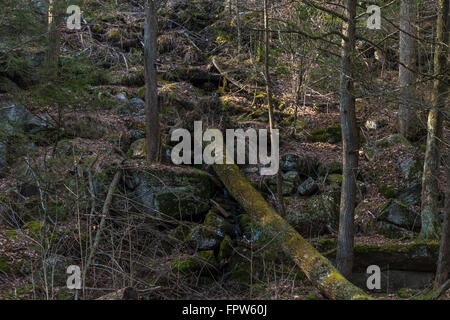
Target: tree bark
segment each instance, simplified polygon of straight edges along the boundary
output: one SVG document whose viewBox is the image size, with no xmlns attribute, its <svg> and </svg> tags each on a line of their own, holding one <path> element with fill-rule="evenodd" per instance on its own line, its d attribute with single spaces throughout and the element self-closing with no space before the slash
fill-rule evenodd
<svg viewBox="0 0 450 320">
<path fill-rule="evenodd" d="M 155 0 L 147 0 L 145 9 L 146 17 L 144 35 L 144 60 L 146 87 L 145 95 L 146 99 L 146 136 L 147 158 L 147 162 L 155 162 L 159 160 L 160 139 L 159 110 L 157 88 L 156 68 L 157 32 L 157 20 L 155 8 Z"/>
<path fill-rule="evenodd" d="M 399 96 L 398 130 L 406 139 L 411 140 L 415 139 L 418 131 L 418 126 L 417 111 L 414 106 L 415 98 L 415 72 L 413 71 L 415 68 L 415 42 L 413 36 L 414 33 L 412 21 L 414 17 L 414 1 L 408 0 L 402 0 L 400 10 L 400 28 L 399 45 L 400 49 L 399 80 L 400 89 Z"/>
<path fill-rule="evenodd" d="M 271 138 L 271 147 L 274 147 L 272 131 L 275 127 L 274 114 L 272 102 L 271 83 L 269 68 L 269 31 L 268 20 L 269 16 L 268 9 L 268 0 L 264 0 L 264 33 L 265 55 L 265 76 L 267 100 L 269 119 L 269 130 Z M 280 169 L 277 173 L 277 200 L 281 215 L 284 215 L 284 206 L 282 190 L 282 179 L 281 172 Z"/>
<path fill-rule="evenodd" d="M 439 9 L 436 26 L 436 42 L 434 58 L 434 81 L 432 93 L 432 105 L 428 115 L 427 130 L 427 139 L 424 166 L 422 181 L 422 209 L 421 211 L 422 223 L 420 236 L 425 239 L 435 239 L 439 237 L 438 193 L 438 182 L 440 162 L 440 155 L 441 143 L 443 135 L 443 113 L 448 93 L 448 73 L 447 58 L 449 39 L 448 24 L 449 0 L 439 0 Z"/>
<path fill-rule="evenodd" d="M 236 19 L 238 44 L 238 54 L 242 53 L 241 52 L 241 45 L 242 41 L 241 28 L 240 9 L 240 1 L 242 0 L 236 0 Z"/>
<path fill-rule="evenodd" d="M 44 77 L 46 81 L 50 81 L 55 79 L 57 74 L 58 68 L 59 55 L 60 47 L 60 32 L 59 27 L 62 19 L 61 12 L 61 4 L 60 0 L 49 0 L 48 4 L 47 19 L 48 45 L 46 54 L 45 59 L 45 64 Z"/>
<path fill-rule="evenodd" d="M 281 245 L 281 249 L 296 263 L 309 279 L 321 292 L 326 298 L 343 300 L 370 299 L 362 290 L 351 283 L 339 273 L 337 269 L 323 256 L 312 246 L 291 226 L 278 214 L 274 210 L 254 188 L 240 171 L 237 165 L 233 164 L 214 164 L 213 168 L 230 193 L 251 216 L 255 221 L 259 223 L 265 232 L 279 241 Z"/>
<path fill-rule="evenodd" d="M 445 196 L 444 217 L 444 221 L 442 231 L 442 235 L 440 244 L 440 248 L 436 274 L 434 285 L 435 290 L 439 289 L 448 279 L 448 275 L 450 271 L 450 150 L 447 150 L 446 165 L 446 189 Z"/>
<path fill-rule="evenodd" d="M 345 5 L 345 10 L 348 21 L 343 22 L 343 33 L 346 38 L 343 40 L 342 47 L 341 73 L 340 84 L 340 111 L 343 140 L 343 178 L 340 205 L 340 216 L 339 231 L 337 251 L 337 269 L 346 277 L 350 277 L 352 273 L 353 259 L 354 233 L 354 212 L 356 204 L 356 178 L 358 166 L 358 152 L 359 144 L 358 131 L 356 121 L 354 89 L 353 82 L 351 59 L 355 46 L 355 24 L 356 4 L 356 0 L 346 0 Z"/>
</svg>

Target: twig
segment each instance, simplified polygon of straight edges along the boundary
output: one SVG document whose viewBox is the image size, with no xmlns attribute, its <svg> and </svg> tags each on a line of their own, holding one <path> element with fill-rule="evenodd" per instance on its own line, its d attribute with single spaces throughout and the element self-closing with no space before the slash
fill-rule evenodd
<svg viewBox="0 0 450 320">
<path fill-rule="evenodd" d="M 90 251 L 88 259 L 85 267 L 83 271 L 83 286 L 84 284 L 87 271 L 92 261 L 96 251 L 99 245 L 101 233 L 102 233 L 105 224 L 107 213 L 108 215 L 110 205 L 112 201 L 114 191 L 122 175 L 122 171 L 119 169 L 114 176 L 113 180 L 110 185 L 105 202 L 104 203 L 102 211 L 102 218 L 97 231 L 93 245 Z"/>
</svg>

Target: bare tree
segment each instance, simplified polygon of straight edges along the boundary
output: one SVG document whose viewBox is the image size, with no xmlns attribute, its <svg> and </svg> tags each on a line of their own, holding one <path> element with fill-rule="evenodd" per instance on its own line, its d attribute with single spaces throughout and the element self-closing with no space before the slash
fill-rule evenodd
<svg viewBox="0 0 450 320">
<path fill-rule="evenodd" d="M 435 290 L 439 289 L 448 279 L 448 275 L 450 271 L 450 150 L 447 150 L 446 165 L 446 170 L 447 180 L 445 196 L 444 215 L 444 220 L 440 245 L 439 259 L 438 259 L 436 275 L 434 285 Z"/>
<path fill-rule="evenodd" d="M 400 49 L 399 80 L 400 89 L 399 98 L 398 130 L 403 136 L 410 140 L 414 139 L 416 137 L 418 130 L 417 112 L 413 105 L 415 101 L 415 74 L 414 70 L 415 66 L 415 41 L 413 36 L 414 2 L 416 1 L 406 0 L 402 0 L 400 10 L 400 28 L 399 45 Z"/>
<path fill-rule="evenodd" d="M 356 121 L 354 88 L 351 61 L 351 56 L 355 48 L 355 26 L 356 0 L 345 0 L 345 19 L 343 23 L 343 34 L 344 38 L 342 44 L 340 86 L 340 107 L 341 123 L 343 139 L 343 179 L 341 192 L 339 234 L 337 249 L 337 269 L 346 277 L 350 277 L 352 273 L 353 259 L 354 231 L 354 212 L 356 204 L 356 177 L 358 166 L 358 144 L 359 146 L 358 131 Z"/>
<path fill-rule="evenodd" d="M 144 57 L 145 73 L 146 89 L 145 93 L 146 101 L 146 137 L 147 161 L 152 162 L 158 161 L 159 157 L 160 141 L 159 111 L 157 87 L 156 68 L 157 32 L 157 20 L 155 8 L 155 0 L 146 0 L 146 4 L 145 9 L 146 17 L 144 35 Z"/>
<path fill-rule="evenodd" d="M 271 137 L 271 147 L 274 148 L 273 137 L 273 132 L 272 132 L 275 127 L 274 115 L 274 111 L 272 103 L 272 96 L 270 75 L 269 68 L 269 30 L 268 21 L 269 17 L 268 8 L 268 0 L 264 0 L 264 34 L 265 56 L 265 73 L 264 71 L 266 85 L 267 103 L 268 107 L 269 119 L 269 129 Z M 283 216 L 285 211 L 284 207 L 282 189 L 282 180 L 281 169 L 277 173 L 277 199 L 280 212 Z"/>
<path fill-rule="evenodd" d="M 46 80 L 53 80 L 57 72 L 59 58 L 60 44 L 60 32 L 59 28 L 62 16 L 61 15 L 61 10 L 62 0 L 48 0 L 47 21 L 47 29 L 48 37 L 47 35 L 48 43 L 47 50 L 45 58 L 45 73 L 44 75 Z"/>
<path fill-rule="evenodd" d="M 237 49 L 239 54 L 241 52 L 242 36 L 241 26 L 240 11 L 240 1 L 242 0 L 236 0 L 236 19 L 238 43 L 238 47 Z"/>
<path fill-rule="evenodd" d="M 434 59 L 434 83 L 432 93 L 432 105 L 428 115 L 427 130 L 427 139 L 424 166 L 422 181 L 422 208 L 421 212 L 422 222 L 420 236 L 427 239 L 439 237 L 438 193 L 438 182 L 440 162 L 440 151 L 442 143 L 443 131 L 443 114 L 446 101 L 448 94 L 448 73 L 447 58 L 449 38 L 448 22 L 449 0 L 439 0 L 439 10 L 436 25 L 436 41 Z"/>
<path fill-rule="evenodd" d="M 446 58 L 447 57 L 450 32 L 450 22 L 448 18 L 449 10 L 449 1 L 441 0 L 439 3 L 439 11 L 437 23 L 437 44 L 435 55 L 435 75 L 447 76 L 446 79 L 437 78 L 434 83 L 433 100 L 433 107 L 437 106 L 443 109 L 448 92 L 448 64 Z M 439 257 L 437 265 L 437 270 L 433 289 L 437 290 L 447 281 L 450 270 L 450 147 L 446 145 L 447 152 L 446 157 L 446 189 L 445 194 L 444 217 Z M 439 168 L 439 157 L 437 160 L 437 168 Z M 441 114 L 443 110 L 440 113 L 439 109 L 437 114 Z M 427 147 L 429 146 L 427 140 Z"/>
</svg>

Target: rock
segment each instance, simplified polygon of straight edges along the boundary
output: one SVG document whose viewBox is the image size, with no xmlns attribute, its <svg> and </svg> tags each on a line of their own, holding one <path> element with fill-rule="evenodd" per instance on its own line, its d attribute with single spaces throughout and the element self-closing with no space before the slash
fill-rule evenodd
<svg viewBox="0 0 450 320">
<path fill-rule="evenodd" d="M 19 89 L 19 88 L 16 83 L 15 83 L 6 77 L 0 76 L 0 93 L 14 93 L 20 90 Z"/>
<path fill-rule="evenodd" d="M 127 161 L 131 166 L 126 175 L 132 179 L 135 189 L 128 192 L 128 196 L 134 201 L 134 205 L 137 211 L 147 214 L 164 218 L 173 218 L 183 220 L 204 214 L 210 209 L 210 199 L 214 191 L 215 186 L 209 174 L 200 170 L 159 164 L 159 165 L 144 166 L 138 161 Z"/>
<path fill-rule="evenodd" d="M 204 226 L 195 226 L 191 231 L 186 240 L 197 250 L 214 250 L 219 246 L 224 235 L 220 236 L 218 233 L 211 230 Z"/>
<path fill-rule="evenodd" d="M 415 235 L 414 234 L 413 232 L 395 225 L 391 223 L 383 221 L 378 221 L 377 224 L 377 233 L 382 235 L 388 238 L 394 239 L 405 238 L 411 238 Z"/>
<path fill-rule="evenodd" d="M 133 142 L 130 147 L 128 151 L 128 156 L 132 158 L 145 158 L 146 152 L 146 140 L 144 137 Z"/>
<path fill-rule="evenodd" d="M 48 116 L 44 115 L 39 115 L 41 116 L 33 116 L 27 120 L 26 120 L 24 124 L 24 128 L 25 132 L 32 134 L 34 134 L 45 130 L 52 129 L 55 127 L 50 123 L 50 119 Z"/>
<path fill-rule="evenodd" d="M 129 102 L 128 98 L 127 98 L 125 93 L 120 93 L 115 96 L 117 100 L 118 98 L 118 100 L 123 103 L 127 103 Z"/>
<path fill-rule="evenodd" d="M 373 265 L 378 265 L 383 270 L 398 270 L 422 272 L 435 272 L 439 253 L 439 243 L 432 243 L 392 244 L 380 245 L 355 245 L 354 250 L 354 272 L 366 272 L 368 266 Z M 335 250 L 325 255 L 333 261 L 335 258 Z"/>
<path fill-rule="evenodd" d="M 384 221 L 386 221 L 399 227 L 404 228 L 408 230 L 420 231 L 421 222 L 420 215 L 411 210 L 407 205 L 395 199 L 391 199 L 382 207 L 380 215 L 378 219 Z"/>
<path fill-rule="evenodd" d="M 312 129 L 310 135 L 311 133 L 311 141 L 314 142 L 327 142 L 333 144 L 342 141 L 342 134 L 340 125 L 336 125 L 338 126 L 331 126 L 324 129 L 316 128 L 318 129 Z"/>
<path fill-rule="evenodd" d="M 6 177 L 5 176 L 8 171 L 7 154 L 8 154 L 6 145 L 2 142 L 0 142 L 0 178 Z"/>
<path fill-rule="evenodd" d="M 299 185 L 297 190 L 300 195 L 305 196 L 309 196 L 317 192 L 319 188 L 315 181 L 312 177 L 309 177 L 309 178 Z"/>
<path fill-rule="evenodd" d="M 300 160 L 300 159 L 297 155 L 291 154 L 286 154 L 282 159 L 281 169 L 284 171 L 293 171 L 297 170 Z"/>
<path fill-rule="evenodd" d="M 295 185 L 293 182 L 289 181 L 282 181 L 282 194 L 283 196 L 292 195 L 294 192 L 295 194 Z M 269 186 L 272 192 L 277 193 L 277 188 L 276 179 L 273 179 L 273 180 L 269 182 Z"/>
<path fill-rule="evenodd" d="M 74 116 L 70 116 L 65 119 L 64 122 L 65 123 L 64 128 L 66 135 L 74 137 L 79 137 L 87 139 L 98 139 L 103 137 L 112 130 L 111 125 L 99 119 L 92 116 L 87 115 L 78 117 Z"/>
<path fill-rule="evenodd" d="M 231 224 L 224 218 L 220 216 L 212 210 L 210 210 L 206 216 L 203 224 L 210 230 L 216 233 L 218 236 L 223 237 L 226 235 L 231 235 L 232 233 L 233 228 Z"/>
<path fill-rule="evenodd" d="M 339 223 L 339 198 L 338 193 L 332 192 L 314 196 L 309 200 L 306 208 L 301 212 L 287 212 L 286 219 L 302 236 L 309 237 L 315 237 L 330 232 L 330 229 L 337 230 Z"/>
<path fill-rule="evenodd" d="M 133 140 L 143 139 L 145 136 L 145 132 L 141 130 L 132 129 L 128 132 L 130 133 L 130 138 Z"/>
<path fill-rule="evenodd" d="M 342 185 L 343 178 L 342 174 L 329 174 L 327 177 L 327 181 L 332 184 Z"/>
<path fill-rule="evenodd" d="M 315 174 L 319 165 L 318 164 L 316 158 L 304 157 L 300 157 L 294 154 L 285 154 L 282 158 L 280 167 L 282 171 L 286 172 L 293 171 L 297 171 L 298 174 L 306 177 Z"/>
<path fill-rule="evenodd" d="M 400 134 L 394 134 L 376 141 L 373 143 L 368 143 L 363 146 L 364 155 L 369 161 L 373 161 L 377 155 L 381 154 L 384 149 L 397 145 L 411 146 L 410 142 Z"/>
<path fill-rule="evenodd" d="M 320 176 L 324 176 L 330 174 L 342 174 L 342 169 L 343 167 L 342 162 L 333 161 L 335 162 L 324 163 L 320 163 L 318 169 L 318 175 Z"/>
<path fill-rule="evenodd" d="M 138 114 L 145 114 L 145 104 L 144 100 L 134 97 L 136 98 L 132 98 L 129 103 L 132 109 L 136 111 L 133 111 Z"/>
<path fill-rule="evenodd" d="M 193 273 L 196 277 L 200 273 L 205 274 L 209 274 L 211 271 L 211 269 L 215 269 L 216 261 L 213 250 L 208 250 L 204 251 L 200 251 L 195 255 L 182 258 L 175 259 L 171 261 L 171 267 L 173 272 L 178 273 L 188 274 Z"/>
<path fill-rule="evenodd" d="M 417 181 L 414 183 L 412 183 L 400 192 L 397 197 L 398 199 L 399 200 L 407 204 L 412 205 L 419 205 L 421 202 L 421 196 L 422 186 L 421 181 Z"/>
<path fill-rule="evenodd" d="M 297 171 L 289 171 L 283 174 L 283 181 L 286 181 L 295 185 L 296 185 L 299 183 L 300 179 L 299 175 Z"/>
<path fill-rule="evenodd" d="M 398 158 L 397 162 L 403 174 L 403 176 L 407 182 L 408 186 L 415 185 L 419 183 L 421 184 L 423 165 L 423 161 L 416 155 L 411 151 L 406 158 Z"/>
<path fill-rule="evenodd" d="M 33 116 L 27 108 L 20 103 L 13 100 L 6 100 L 0 102 L 0 123 L 19 123 L 23 125 L 27 120 L 32 118 Z"/>
<path fill-rule="evenodd" d="M 222 241 L 221 241 L 217 258 L 218 261 L 222 263 L 226 262 L 227 259 L 231 256 L 233 252 L 232 243 L 230 236 L 226 235 Z"/>
</svg>

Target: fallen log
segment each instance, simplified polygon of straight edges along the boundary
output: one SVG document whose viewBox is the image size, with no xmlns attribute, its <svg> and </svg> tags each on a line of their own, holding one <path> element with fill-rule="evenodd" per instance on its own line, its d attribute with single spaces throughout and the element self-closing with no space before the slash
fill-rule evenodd
<svg viewBox="0 0 450 320">
<path fill-rule="evenodd" d="M 335 267 L 310 244 L 272 208 L 262 196 L 249 182 L 240 170 L 236 164 L 214 164 L 213 168 L 230 193 L 251 216 L 254 219 L 268 232 L 274 237 L 278 238 L 285 253 L 292 258 L 309 279 L 321 292 L 325 296 L 331 299 L 348 300 L 371 299 L 364 291 L 354 285 L 341 275 Z"/>
</svg>

